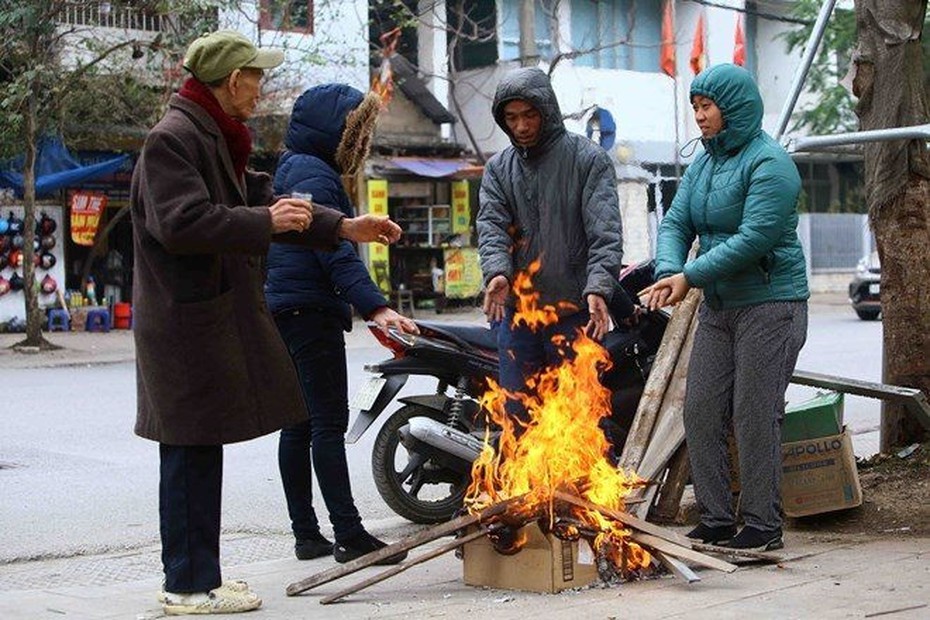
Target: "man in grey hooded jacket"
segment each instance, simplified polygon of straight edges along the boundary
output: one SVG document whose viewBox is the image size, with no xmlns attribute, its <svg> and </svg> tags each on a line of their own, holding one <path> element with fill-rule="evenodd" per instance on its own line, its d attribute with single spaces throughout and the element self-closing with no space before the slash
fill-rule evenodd
<svg viewBox="0 0 930 620">
<path fill-rule="evenodd" d="M 500 385 L 511 391 L 525 391 L 526 378 L 560 359 L 551 337 L 560 334 L 572 338 L 582 326 L 593 337 L 600 340 L 609 328 L 608 304 L 616 291 L 622 256 L 622 232 L 614 168 L 609 156 L 601 147 L 582 136 L 569 133 L 564 126 L 558 102 L 547 75 L 537 68 L 521 68 L 508 73 L 497 86 L 492 109 L 495 120 L 513 143 L 487 162 L 481 185 L 477 221 L 480 260 L 486 287 L 484 311 L 492 321 L 499 321 Z M 533 290 L 539 294 L 538 306 L 553 305 L 560 321 L 537 331 L 513 323 L 515 296 L 511 293 L 516 273 L 527 271 L 536 260 L 540 265 L 533 275 Z"/>
</svg>

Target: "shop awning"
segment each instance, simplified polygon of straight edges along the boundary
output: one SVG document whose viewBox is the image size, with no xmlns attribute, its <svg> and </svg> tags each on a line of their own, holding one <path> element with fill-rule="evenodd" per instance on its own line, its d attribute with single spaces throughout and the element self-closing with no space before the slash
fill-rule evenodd
<svg viewBox="0 0 930 620">
<path fill-rule="evenodd" d="M 452 177 L 461 178 L 481 176 L 483 169 L 481 165 L 469 160 L 461 159 L 422 158 L 408 157 L 394 157 L 388 159 L 393 164 L 416 175 L 433 178 Z"/>
<path fill-rule="evenodd" d="M 58 138 L 45 138 L 38 144 L 36 163 L 36 195 L 40 197 L 48 196 L 61 189 L 78 186 L 83 182 L 112 173 L 119 169 L 130 156 L 125 155 L 90 165 L 83 165 L 74 158 Z M 24 187 L 22 170 L 23 158 L 21 156 L 0 165 L 0 188 L 12 188 L 17 197 L 23 197 Z"/>
</svg>

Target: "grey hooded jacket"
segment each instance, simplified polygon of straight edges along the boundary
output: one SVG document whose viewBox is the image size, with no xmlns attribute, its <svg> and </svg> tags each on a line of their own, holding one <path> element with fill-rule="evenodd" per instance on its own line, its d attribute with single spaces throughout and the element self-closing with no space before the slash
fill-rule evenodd
<svg viewBox="0 0 930 620">
<path fill-rule="evenodd" d="M 512 284 L 515 272 L 524 271 L 538 258 L 542 266 L 533 278 L 534 289 L 540 293 L 539 303 L 555 305 L 563 316 L 577 309 L 586 309 L 585 296 L 593 292 L 609 302 L 617 285 L 622 256 L 622 232 L 614 168 L 607 153 L 599 146 L 584 137 L 566 131 L 556 97 L 547 75 L 539 69 L 518 69 L 506 75 L 497 87 L 492 109 L 497 124 L 510 136 L 512 145 L 492 157 L 486 165 L 480 190 L 477 220 L 479 254 L 485 285 L 496 275 L 504 274 Z M 504 120 L 504 106 L 512 100 L 525 100 L 542 113 L 541 137 L 535 146 L 523 149 L 515 144 Z"/>
</svg>

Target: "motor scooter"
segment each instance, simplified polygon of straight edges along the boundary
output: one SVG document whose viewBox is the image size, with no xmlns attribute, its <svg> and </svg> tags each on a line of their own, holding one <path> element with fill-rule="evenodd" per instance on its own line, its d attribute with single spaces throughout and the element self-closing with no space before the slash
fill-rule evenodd
<svg viewBox="0 0 930 620">
<path fill-rule="evenodd" d="M 376 435 L 371 459 L 373 476 L 380 495 L 393 511 L 414 522 L 427 524 L 448 521 L 461 506 L 470 481 L 471 464 L 481 452 L 486 435 L 494 441 L 496 429 L 488 429 L 477 400 L 488 388 L 488 380 L 498 377 L 497 332 L 491 327 L 416 320 L 420 333 L 416 336 L 391 329 L 386 333 L 373 325 L 368 326 L 380 343 L 392 352 L 393 358 L 364 367 L 372 375 L 349 403 L 360 411 L 345 441 L 355 444 L 396 398 L 403 405 L 387 418 Z M 602 342 L 613 364 L 601 377 L 601 383 L 611 391 L 611 414 L 600 421 L 617 459 L 628 432 L 651 365 L 669 320 L 666 312 L 642 312 L 629 326 L 618 320 Z M 652 282 L 653 266 L 651 262 L 625 268 L 618 283 L 630 299 Z M 396 397 L 411 375 L 431 376 L 438 381 L 434 393 Z"/>
</svg>

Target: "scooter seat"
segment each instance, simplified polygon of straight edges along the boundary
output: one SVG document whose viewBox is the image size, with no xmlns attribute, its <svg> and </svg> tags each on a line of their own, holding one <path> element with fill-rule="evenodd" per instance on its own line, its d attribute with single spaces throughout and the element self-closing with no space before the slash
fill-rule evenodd
<svg viewBox="0 0 930 620">
<path fill-rule="evenodd" d="M 417 321 L 418 326 L 444 335 L 462 344 L 466 344 L 483 350 L 497 352 L 497 331 L 488 327 L 475 325 L 442 323 L 425 321 Z"/>
</svg>

